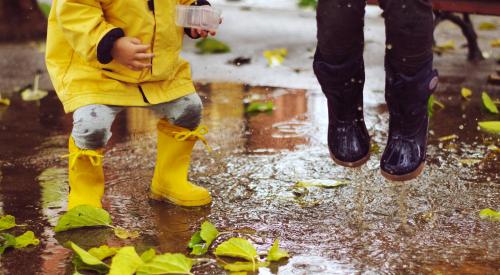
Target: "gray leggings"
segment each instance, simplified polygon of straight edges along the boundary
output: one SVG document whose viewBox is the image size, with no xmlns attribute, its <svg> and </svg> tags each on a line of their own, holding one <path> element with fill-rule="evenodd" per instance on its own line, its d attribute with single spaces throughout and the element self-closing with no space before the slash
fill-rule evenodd
<svg viewBox="0 0 500 275">
<path fill-rule="evenodd" d="M 73 125 L 72 136 L 77 147 L 81 149 L 96 149 L 103 148 L 107 143 L 112 135 L 111 130 L 111 126 L 117 114 L 125 108 L 124 106 L 112 106 L 106 105 L 94 104 L 81 107 L 76 110 L 73 115 Z M 152 110 L 163 119 L 167 119 L 172 124 L 188 129 L 193 130 L 200 124 L 202 112 L 202 103 L 200 97 L 195 93 L 193 93 L 170 102 L 145 107 Z"/>
</svg>

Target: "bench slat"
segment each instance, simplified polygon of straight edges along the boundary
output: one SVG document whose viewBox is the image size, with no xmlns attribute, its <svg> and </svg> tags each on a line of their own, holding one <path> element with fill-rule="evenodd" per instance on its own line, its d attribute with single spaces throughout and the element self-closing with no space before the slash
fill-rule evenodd
<svg viewBox="0 0 500 275">
<path fill-rule="evenodd" d="M 490 0 L 433 0 L 433 6 L 435 10 L 450 12 L 469 13 L 474 14 L 491 15 L 500 16 L 500 1 Z M 378 0 L 368 0 L 367 2 L 370 4 L 378 4 Z"/>
</svg>

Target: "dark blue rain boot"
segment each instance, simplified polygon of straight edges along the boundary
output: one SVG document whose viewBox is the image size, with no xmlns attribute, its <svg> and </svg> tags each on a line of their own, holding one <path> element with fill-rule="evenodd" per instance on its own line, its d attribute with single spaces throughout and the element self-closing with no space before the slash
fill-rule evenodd
<svg viewBox="0 0 500 275">
<path fill-rule="evenodd" d="M 369 159 L 370 145 L 370 138 L 364 121 L 363 110 L 363 90 L 365 78 L 362 52 L 353 58 L 349 58 L 345 63 L 339 64 L 333 64 L 326 62 L 317 49 L 315 56 L 313 66 L 316 75 L 328 102 L 329 123 L 328 130 L 328 144 L 331 157 L 337 164 L 348 167 L 357 167 L 362 165 Z"/>
<path fill-rule="evenodd" d="M 436 88 L 438 83 L 438 75 L 437 71 L 432 69 L 432 59 L 413 76 L 408 76 L 395 72 L 386 62 L 386 92 L 385 96 L 390 115 L 388 142 L 381 159 L 381 171 L 383 176 L 390 180 L 399 181 L 403 181 L 410 180 L 417 177 L 422 172 L 425 165 L 426 151 L 429 119 L 428 117 L 427 104 L 430 96 Z"/>
</svg>

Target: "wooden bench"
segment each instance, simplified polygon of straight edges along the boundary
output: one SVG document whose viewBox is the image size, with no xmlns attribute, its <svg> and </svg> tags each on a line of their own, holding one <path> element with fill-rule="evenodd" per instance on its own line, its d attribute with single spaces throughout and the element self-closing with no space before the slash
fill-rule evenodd
<svg viewBox="0 0 500 275">
<path fill-rule="evenodd" d="M 468 60 L 482 60 L 483 56 L 477 42 L 477 35 L 475 31 L 469 15 L 474 14 L 500 16 L 500 1 L 496 0 L 433 0 L 433 6 L 436 17 L 435 27 L 444 20 L 448 20 L 458 25 L 461 29 L 467 41 L 468 47 Z M 378 0 L 367 0 L 368 4 L 378 4 Z M 462 17 L 461 17 L 455 13 L 462 13 Z"/>
</svg>

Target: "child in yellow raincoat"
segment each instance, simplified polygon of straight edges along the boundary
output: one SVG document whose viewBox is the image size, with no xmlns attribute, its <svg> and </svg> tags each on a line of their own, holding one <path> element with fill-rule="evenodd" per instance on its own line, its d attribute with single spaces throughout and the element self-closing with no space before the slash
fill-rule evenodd
<svg viewBox="0 0 500 275">
<path fill-rule="evenodd" d="M 102 163 L 103 149 L 111 136 L 111 125 L 117 113 L 127 106 L 143 106 L 151 109 L 162 117 L 158 124 L 158 154 L 150 195 L 153 199 L 166 200 L 182 206 L 199 206 L 211 203 L 210 193 L 204 188 L 186 181 L 193 147 L 197 140 L 205 141 L 206 127 L 200 126 L 202 103 L 193 86 L 189 64 L 179 56 L 184 33 L 193 38 L 205 37 L 213 32 L 197 29 L 184 29 L 175 25 L 175 5 L 210 5 L 206 0 L 64 0 L 54 0 L 49 19 L 46 58 L 47 67 L 53 84 L 66 112 L 73 112 L 73 128 L 69 142 L 69 189 L 68 210 L 79 205 L 89 205 L 100 207 L 104 189 L 104 180 Z"/>
</svg>

